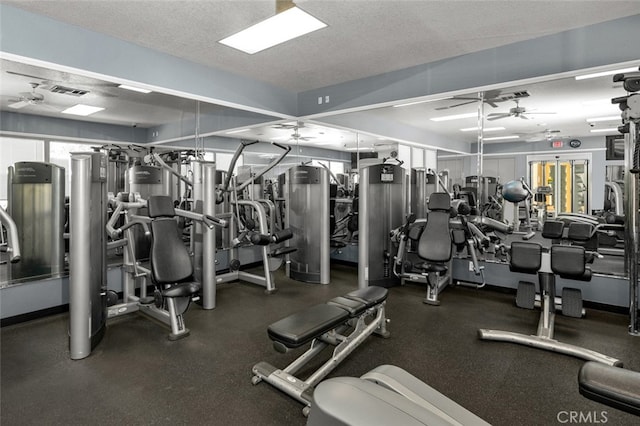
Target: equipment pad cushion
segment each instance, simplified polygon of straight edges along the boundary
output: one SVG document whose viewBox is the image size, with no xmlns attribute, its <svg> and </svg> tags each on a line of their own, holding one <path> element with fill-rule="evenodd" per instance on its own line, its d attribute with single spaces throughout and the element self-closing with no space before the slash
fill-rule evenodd
<svg viewBox="0 0 640 426">
<path fill-rule="evenodd" d="M 271 339 L 281 343 L 290 348 L 295 348 L 303 345 L 313 339 L 331 330 L 349 319 L 349 314 L 346 310 L 335 305 L 325 304 L 320 304 L 299 312 L 295 313 L 272 324 L 268 328 L 268 334 Z"/>
<path fill-rule="evenodd" d="M 200 284 L 193 282 L 187 282 L 174 285 L 169 288 L 162 291 L 162 295 L 165 297 L 185 297 L 190 296 L 196 293 L 201 289 Z"/>
<path fill-rule="evenodd" d="M 360 315 L 367 308 L 366 304 L 358 300 L 351 299 L 344 297 L 340 296 L 330 300 L 327 304 L 335 305 L 339 307 L 344 309 L 349 312 L 350 317 L 355 317 Z"/>
<path fill-rule="evenodd" d="M 582 395 L 588 398 L 636 415 L 640 415 L 640 373 L 591 361 L 584 364 L 580 369 L 578 378 L 579 384 L 579 390 Z"/>
<path fill-rule="evenodd" d="M 372 286 L 350 292 L 344 297 L 355 300 L 363 302 L 368 308 L 381 303 L 386 300 L 388 294 L 388 290 L 386 288 L 378 286 Z"/>
</svg>

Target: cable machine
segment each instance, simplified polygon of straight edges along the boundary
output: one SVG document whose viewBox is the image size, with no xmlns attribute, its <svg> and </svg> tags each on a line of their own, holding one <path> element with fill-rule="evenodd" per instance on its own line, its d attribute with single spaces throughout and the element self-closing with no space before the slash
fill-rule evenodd
<svg viewBox="0 0 640 426">
<path fill-rule="evenodd" d="M 613 82 L 623 82 L 624 89 L 628 92 L 627 96 L 618 97 L 611 100 L 613 104 L 617 104 L 622 112 L 622 125 L 617 129 L 625 135 L 624 151 L 625 155 L 625 188 L 624 192 L 625 222 L 625 266 L 628 272 L 630 293 L 629 307 L 630 317 L 629 333 L 633 335 L 640 335 L 640 323 L 639 312 L 640 294 L 638 269 L 640 257 L 640 249 L 639 245 L 640 237 L 639 223 L 640 209 L 638 192 L 640 171 L 640 92 L 640 72 L 630 72 L 632 73 L 616 74 L 613 78 Z"/>
</svg>

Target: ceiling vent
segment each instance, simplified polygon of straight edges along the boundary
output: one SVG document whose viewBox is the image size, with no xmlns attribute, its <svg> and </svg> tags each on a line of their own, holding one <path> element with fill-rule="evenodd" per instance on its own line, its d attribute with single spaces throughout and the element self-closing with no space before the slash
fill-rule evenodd
<svg viewBox="0 0 640 426">
<path fill-rule="evenodd" d="M 59 85 L 55 85 L 50 88 L 50 92 L 55 93 L 68 95 L 78 97 L 82 96 L 90 92 L 87 90 L 77 89 L 63 86 Z"/>
</svg>

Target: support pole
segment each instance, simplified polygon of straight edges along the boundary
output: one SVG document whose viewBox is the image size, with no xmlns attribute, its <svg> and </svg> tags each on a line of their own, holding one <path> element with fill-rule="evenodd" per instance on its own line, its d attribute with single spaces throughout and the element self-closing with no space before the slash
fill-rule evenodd
<svg viewBox="0 0 640 426">
<path fill-rule="evenodd" d="M 90 268 L 91 262 L 90 257 L 91 247 L 90 218 L 91 154 L 73 154 L 71 160 L 72 179 L 71 192 L 70 215 L 70 268 L 69 301 L 70 318 L 69 327 L 70 351 L 71 359 L 77 360 L 89 356 L 91 352 L 91 329 Z"/>
<path fill-rule="evenodd" d="M 629 305 L 630 318 L 629 333 L 640 336 L 640 320 L 638 315 L 640 296 L 638 271 L 639 253 L 639 241 L 640 237 L 638 223 L 639 209 L 638 200 L 638 179 L 639 175 L 630 171 L 635 168 L 633 163 L 635 148 L 638 143 L 638 121 L 630 118 L 629 123 L 629 132 L 625 134 L 625 185 L 624 196 L 625 218 L 625 262 L 628 273 L 630 294 Z"/>
<path fill-rule="evenodd" d="M 212 229 L 202 226 L 203 233 L 202 242 L 203 247 L 202 258 L 202 307 L 207 310 L 216 308 L 216 267 L 215 263 L 216 247 L 216 228 Z M 203 190 L 204 196 L 202 202 L 202 213 L 206 215 L 215 216 L 215 210 L 216 168 L 214 163 L 202 163 Z"/>
</svg>

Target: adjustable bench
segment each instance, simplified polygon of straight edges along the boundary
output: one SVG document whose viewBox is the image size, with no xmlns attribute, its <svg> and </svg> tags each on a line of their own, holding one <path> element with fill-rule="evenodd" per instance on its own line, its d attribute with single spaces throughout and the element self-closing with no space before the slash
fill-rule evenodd
<svg viewBox="0 0 640 426">
<path fill-rule="evenodd" d="M 374 333 L 386 338 L 389 334 L 386 328 L 385 306 L 388 290 L 382 287 L 373 286 L 357 290 L 331 300 L 325 304 L 320 304 L 293 314 L 270 325 L 267 330 L 276 351 L 283 353 L 302 346 L 311 342 L 310 348 L 284 369 L 279 369 L 265 362 L 260 362 L 252 368 L 252 384 L 257 384 L 264 380 L 306 405 L 302 412 L 306 415 L 312 400 L 313 389 L 322 380 L 341 362 L 370 335 Z M 321 367 L 305 380 L 298 378 L 294 375 L 328 345 L 336 346 L 332 355 Z M 343 334 L 351 329 L 348 335 Z"/>
<path fill-rule="evenodd" d="M 578 375 L 579 389 L 580 394 L 587 398 L 624 411 L 640 417 L 640 372 L 636 372 L 591 361 L 584 364 L 581 368 Z"/>
<path fill-rule="evenodd" d="M 314 393 L 314 400 L 311 406 L 307 426 L 345 425 L 361 426 L 380 425 L 401 425 L 405 426 L 422 425 L 451 425 L 488 426 L 489 424 L 474 414 L 404 370 L 391 364 L 378 367 L 359 378 L 349 377 L 331 378 L 319 384 Z"/>
</svg>

